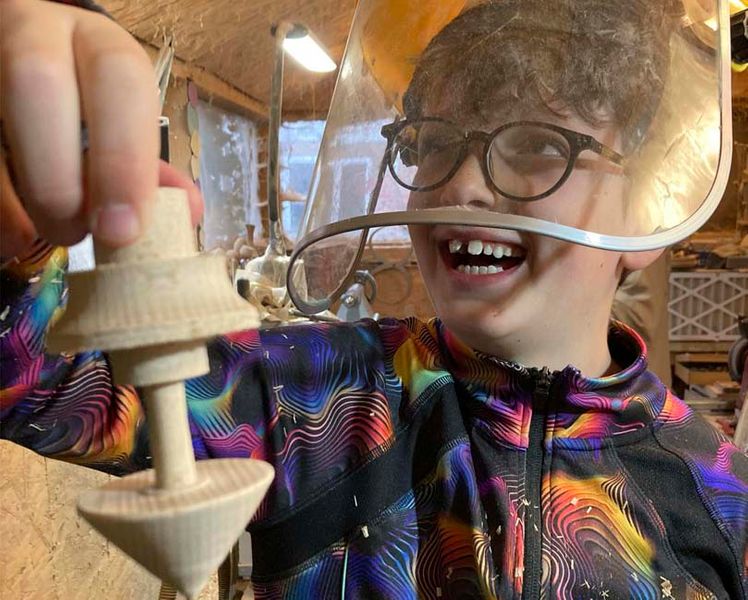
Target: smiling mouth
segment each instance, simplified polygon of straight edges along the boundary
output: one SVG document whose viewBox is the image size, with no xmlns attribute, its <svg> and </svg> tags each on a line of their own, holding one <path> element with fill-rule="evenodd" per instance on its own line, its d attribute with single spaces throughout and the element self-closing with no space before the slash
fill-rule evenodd
<svg viewBox="0 0 748 600">
<path fill-rule="evenodd" d="M 526 251 L 521 247 L 500 242 L 475 239 L 468 240 L 450 239 L 439 243 L 440 253 L 446 265 L 451 269 L 466 275 L 482 276 L 497 275 L 515 269 L 525 260 Z"/>
</svg>

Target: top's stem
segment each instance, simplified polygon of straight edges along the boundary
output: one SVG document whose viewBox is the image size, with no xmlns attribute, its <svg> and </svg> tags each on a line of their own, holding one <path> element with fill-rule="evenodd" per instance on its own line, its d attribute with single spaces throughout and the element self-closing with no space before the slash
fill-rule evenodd
<svg viewBox="0 0 748 600">
<path fill-rule="evenodd" d="M 153 463 L 156 475 L 156 486 L 160 489 L 176 489 L 197 483 L 197 474 L 187 415 L 187 406 L 183 382 L 151 386 L 143 390 L 147 413 L 147 420 Z"/>
</svg>

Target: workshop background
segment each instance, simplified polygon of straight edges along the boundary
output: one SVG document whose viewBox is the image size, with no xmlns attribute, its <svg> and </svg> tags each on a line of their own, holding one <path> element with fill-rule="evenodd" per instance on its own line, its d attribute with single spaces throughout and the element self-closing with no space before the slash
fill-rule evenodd
<svg viewBox="0 0 748 600">
<path fill-rule="evenodd" d="M 206 199 L 206 213 L 199 239 L 204 250 L 234 252 L 244 241 L 262 252 L 267 235 L 266 154 L 273 48 L 272 25 L 284 19 L 304 23 L 339 65 L 355 8 L 356 0 L 178 0 L 102 0 L 101 5 L 139 40 L 154 60 L 170 39 L 175 52 L 164 110 L 170 122 L 169 143 L 171 162 L 199 182 Z M 80 490 L 100 486 L 109 476 L 41 457 L 2 441 L 0 459 L 4 473 L 0 487 L 0 582 L 0 599 L 88 600 L 92 598 L 158 598 L 160 583 L 99 536 L 75 514 L 75 500 Z M 734 157 L 730 183 L 720 207 L 702 230 L 670 252 L 669 299 L 666 327 L 670 340 L 663 342 L 675 390 L 718 425 L 732 414 L 738 390 L 727 369 L 728 351 L 739 335 L 736 315 L 748 313 L 748 252 L 738 251 L 748 232 L 748 72 L 733 74 Z M 290 246 L 295 238 L 337 73 L 312 73 L 286 61 L 281 138 L 281 213 Z M 431 317 L 433 311 L 404 234 L 370 242 L 362 264 L 376 279 L 376 295 L 371 306 L 379 315 Z M 200 598 L 217 598 L 216 578 Z M 366 164 L 350 164 L 364 176 L 371 170 Z M 255 227 L 248 240 L 247 225 Z"/>
</svg>

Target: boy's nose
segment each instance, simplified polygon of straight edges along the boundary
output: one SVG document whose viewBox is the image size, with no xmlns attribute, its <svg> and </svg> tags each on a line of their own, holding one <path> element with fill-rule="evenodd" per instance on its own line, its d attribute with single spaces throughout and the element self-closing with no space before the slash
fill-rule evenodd
<svg viewBox="0 0 748 600">
<path fill-rule="evenodd" d="M 467 156 L 454 175 L 442 188 L 441 201 L 442 206 L 464 206 L 473 208 L 490 209 L 495 207 L 497 199 L 493 191 L 488 187 L 479 157 L 471 151 Z"/>
</svg>

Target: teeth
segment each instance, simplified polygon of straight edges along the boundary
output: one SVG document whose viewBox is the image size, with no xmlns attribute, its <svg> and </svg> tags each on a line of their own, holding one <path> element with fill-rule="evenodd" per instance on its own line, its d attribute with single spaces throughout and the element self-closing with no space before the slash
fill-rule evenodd
<svg viewBox="0 0 748 600">
<path fill-rule="evenodd" d="M 471 275 L 484 275 L 495 274 L 503 272 L 503 268 L 491 265 L 492 266 L 482 266 L 460 265 L 456 268 L 459 272 Z"/>
<path fill-rule="evenodd" d="M 496 259 L 515 256 L 521 257 L 524 256 L 521 250 L 514 249 L 507 245 L 497 242 L 485 242 L 481 240 L 471 240 L 468 242 L 453 239 L 449 241 L 448 245 L 450 254 L 463 254 L 467 253 L 474 256 L 492 256 Z M 474 267 L 470 265 L 460 265 L 457 269 L 461 272 L 469 274 L 493 274 L 504 271 L 502 267 L 494 266 Z"/>
<path fill-rule="evenodd" d="M 484 242 L 481 240 L 470 240 L 467 244 L 466 249 L 463 241 L 457 240 L 449 240 L 449 251 L 453 254 L 466 250 L 471 255 L 477 256 L 483 254 L 487 256 L 493 255 L 495 258 L 510 257 L 514 255 L 520 255 L 509 246 L 496 242 Z"/>
<path fill-rule="evenodd" d="M 478 255 L 482 254 L 483 250 L 483 242 L 480 240 L 471 240 L 468 244 L 468 253 L 472 255 Z"/>
</svg>

